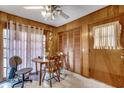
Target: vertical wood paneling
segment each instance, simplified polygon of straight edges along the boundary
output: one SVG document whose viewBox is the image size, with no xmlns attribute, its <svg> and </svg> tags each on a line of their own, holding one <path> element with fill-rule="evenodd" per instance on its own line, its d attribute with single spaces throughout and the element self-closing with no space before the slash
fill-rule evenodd
<svg viewBox="0 0 124 93">
<path fill-rule="evenodd" d="M 0 52 L 1 50 L 0 55 L 0 83 L 3 79 L 3 30 L 4 24 L 0 22 Z"/>
<path fill-rule="evenodd" d="M 93 24 L 98 22 L 101 23 L 105 20 L 111 20 L 109 19 L 115 20 L 115 17 L 118 17 L 119 20 L 122 25 L 122 31 L 123 33 L 121 33 L 121 43 L 124 47 L 124 17 L 124 6 L 107 6 L 107 7 L 92 13 L 88 15 L 74 21 L 66 24 L 57 28 L 56 27 L 56 31 L 61 32 L 61 35 L 59 33 L 59 42 L 58 46 L 59 50 L 69 55 L 69 60 L 71 67 L 71 71 L 75 71 L 75 68 L 77 73 L 79 72 L 79 68 L 77 71 L 77 67 L 81 65 L 81 69 L 80 67 L 83 76 L 88 76 L 101 81 L 114 86 L 119 87 L 123 87 L 124 77 L 123 78 L 124 72 L 124 68 L 123 64 L 124 60 L 120 60 L 120 57 L 122 50 L 120 51 L 95 51 L 91 49 L 90 44 L 91 46 L 93 42 L 89 42 L 88 40 L 90 36 L 88 30 L 89 32 L 89 24 Z M 43 27 L 49 30 L 53 30 L 53 27 L 51 26 L 46 25 L 38 23 L 35 23 L 35 21 L 29 21 L 23 20 L 23 18 L 16 17 L 8 14 L 3 13 L 0 15 L 4 16 L 0 18 L 1 21 L 4 22 L 8 19 L 13 19 L 16 21 L 22 22 L 23 23 L 32 25 L 33 24 Z M 80 37 L 81 37 L 80 44 L 81 48 L 80 53 L 81 51 L 81 58 L 80 63 L 76 64 L 77 59 L 73 59 L 75 58 L 74 51 L 75 53 L 74 49 L 77 49 L 78 51 L 78 47 L 76 45 L 75 41 L 77 41 L 79 39 L 76 34 L 76 39 L 74 38 L 75 36 L 73 30 L 78 27 L 82 27 Z M 62 32 L 63 31 L 68 31 L 68 33 L 66 32 Z M 89 70 L 90 72 L 90 76 L 89 75 Z M 78 53 L 76 50 L 76 54 Z M 90 48 L 90 53 L 89 51 Z M 77 55 L 76 56 L 77 58 Z"/>
<path fill-rule="evenodd" d="M 63 51 L 62 42 L 63 44 L 63 34 L 61 33 L 58 34 L 59 39 L 59 43 L 58 46 L 59 44 L 59 49 L 57 50 L 62 51 Z"/>
<path fill-rule="evenodd" d="M 119 13 L 124 13 L 124 5 L 120 5 L 119 8 Z"/>
<path fill-rule="evenodd" d="M 63 32 L 58 34 L 59 36 L 59 51 L 64 53 L 66 56 L 67 58 L 68 54 L 68 33 L 67 32 Z M 64 65 L 65 67 L 65 64 Z"/>
<path fill-rule="evenodd" d="M 83 62 L 82 60 L 83 66 L 82 65 L 83 69 L 82 67 L 83 73 L 83 75 L 87 77 L 89 77 L 89 51 L 88 38 L 88 28 L 86 24 L 84 22 L 82 25 L 82 35 L 81 33 L 82 37 L 82 48 L 83 56 L 82 54 L 83 58 Z"/>
<path fill-rule="evenodd" d="M 106 49 L 108 50 L 102 49 L 93 49 L 93 37 L 91 33 L 89 41 L 90 43 L 90 52 L 91 50 L 90 55 L 90 77 L 92 77 L 93 78 L 101 81 L 116 87 L 124 87 L 124 84 L 120 82 L 124 82 L 124 64 L 121 58 L 121 57 L 123 50 L 117 50 L 119 49 L 113 50 Z M 103 21 L 103 23 L 97 23 L 94 25 L 99 25 L 105 23 L 111 22 L 116 20 L 120 20 L 119 21 L 123 26 L 123 22 L 120 21 L 123 21 L 122 17 L 120 16 L 116 17 L 115 17 L 109 20 Z M 121 34 L 123 34 L 123 29 L 122 32 Z M 92 31 L 91 28 L 90 31 Z"/>
<path fill-rule="evenodd" d="M 0 82 L 2 80 L 3 76 L 3 36 L 2 38 L 3 34 L 3 28 L 5 28 L 5 24 L 10 20 L 14 20 L 12 21 L 17 22 L 21 24 L 29 25 L 38 27 L 46 29 L 45 30 L 45 32 L 50 31 L 55 31 L 56 29 L 57 28 L 43 23 L 42 23 L 28 19 L 24 18 L 14 15 L 3 12 L 0 11 L 0 52 L 1 50 L 0 55 Z M 55 52 L 53 53 L 57 52 L 57 45 L 56 41 L 51 44 L 53 44 L 52 47 L 52 52 Z M 52 41 L 55 40 L 56 40 L 56 34 L 54 34 L 54 36 L 52 40 Z"/>
<path fill-rule="evenodd" d="M 67 46 L 68 42 L 67 44 L 68 41 L 67 40 L 68 36 L 67 38 L 68 33 L 66 32 L 67 33 L 63 33 L 63 43 L 62 41 L 63 51 L 66 56 L 68 52 L 68 44 Z"/>
<path fill-rule="evenodd" d="M 123 74 L 124 76 L 124 60 L 121 60 L 120 57 L 123 53 L 124 55 L 124 50 L 117 51 L 119 50 L 113 51 L 104 51 L 106 50 L 100 51 L 95 51 L 91 49 L 91 44 L 92 46 L 93 42 L 89 42 L 89 41 L 94 38 L 91 38 L 92 33 L 89 33 L 89 26 L 93 24 L 97 25 L 97 23 L 102 24 L 103 22 L 107 22 L 112 21 L 119 20 L 122 26 L 121 40 L 121 44 L 124 48 L 124 8 L 123 4 L 122 6 L 115 5 L 117 6 L 111 5 L 113 6 L 108 6 L 104 8 L 94 12 L 86 16 L 80 18 L 72 22 L 66 24 L 57 28 L 57 30 L 58 32 L 69 31 L 76 28 L 81 26 L 82 27 L 80 37 L 81 35 L 81 43 L 80 41 L 81 47 L 81 72 L 83 73 L 80 73 L 84 76 L 93 78 L 103 82 L 117 87 L 124 87 L 124 79 Z M 72 43 L 71 37 L 72 39 L 71 35 L 73 33 L 70 33 L 70 37 L 69 38 Z M 69 48 L 71 46 L 71 42 L 70 44 Z M 74 63 L 73 65 L 70 67 L 73 67 Z M 71 49 L 68 50 L 71 51 Z M 69 54 L 72 55 L 72 53 Z"/>
<path fill-rule="evenodd" d="M 76 28 L 78 29 L 73 29 L 69 31 L 65 32 L 63 32 L 59 33 L 59 48 L 61 49 L 58 49 L 68 55 L 70 68 L 71 71 L 81 74 L 81 59 L 80 55 L 81 57 L 80 53 L 81 55 L 80 42 L 80 28 Z"/>
<path fill-rule="evenodd" d="M 69 45 L 68 49 L 69 53 L 69 60 L 70 66 L 70 70 L 74 72 L 74 34 L 71 30 L 69 33 Z"/>
<path fill-rule="evenodd" d="M 80 52 L 80 29 L 78 29 L 74 31 L 74 66 L 75 64 L 74 72 L 81 74 L 81 66 L 80 55 L 81 57 Z"/>
<path fill-rule="evenodd" d="M 57 27 L 55 27 L 42 23 L 32 20 L 24 18 L 14 15 L 3 12 L 0 11 L 0 16 L 1 14 L 0 20 L 2 23 L 6 23 L 7 21 L 12 20 L 16 22 L 20 22 L 18 23 L 28 25 L 44 28 L 46 30 L 52 31 Z"/>
</svg>

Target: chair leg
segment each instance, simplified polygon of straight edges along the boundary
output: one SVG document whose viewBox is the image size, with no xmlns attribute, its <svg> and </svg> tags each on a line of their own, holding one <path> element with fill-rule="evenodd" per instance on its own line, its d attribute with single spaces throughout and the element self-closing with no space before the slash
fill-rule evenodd
<svg viewBox="0 0 124 93">
<path fill-rule="evenodd" d="M 32 80 L 30 79 L 26 79 L 23 81 L 28 81 L 32 82 Z"/>
<path fill-rule="evenodd" d="M 45 71 L 43 76 L 42 81 L 43 83 L 46 73 L 46 71 Z"/>
<path fill-rule="evenodd" d="M 14 86 L 20 83 L 22 83 L 22 81 L 20 81 L 12 85 L 12 88 L 14 88 Z"/>
<path fill-rule="evenodd" d="M 60 72 L 59 71 L 55 72 L 57 73 L 57 77 L 59 82 L 60 82 Z"/>
<path fill-rule="evenodd" d="M 25 77 L 23 73 L 22 78 L 22 84 L 21 88 L 25 87 L 24 86 L 24 81 Z"/>
<path fill-rule="evenodd" d="M 22 79 L 20 80 L 16 83 L 12 85 L 12 88 L 14 88 L 14 86 L 20 83 L 22 83 L 21 89 L 22 88 L 24 87 L 24 82 L 28 81 L 32 82 L 31 78 L 30 80 L 28 76 L 26 79 L 24 74 L 22 74 Z"/>
<path fill-rule="evenodd" d="M 50 81 L 50 86 L 52 89 L 52 84 L 51 77 L 51 73 L 49 73 Z"/>
</svg>

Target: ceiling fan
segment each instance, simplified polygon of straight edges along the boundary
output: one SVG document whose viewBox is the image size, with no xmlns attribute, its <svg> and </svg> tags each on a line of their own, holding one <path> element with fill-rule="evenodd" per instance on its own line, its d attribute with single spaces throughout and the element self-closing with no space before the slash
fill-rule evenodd
<svg viewBox="0 0 124 93">
<path fill-rule="evenodd" d="M 66 13 L 64 13 L 61 7 L 62 6 L 56 5 L 43 5 L 41 6 L 26 6 L 23 8 L 28 9 L 40 9 L 41 10 L 41 14 L 43 17 L 44 18 L 47 20 L 53 20 L 59 16 L 61 16 L 66 19 L 70 18 L 69 17 Z"/>
</svg>

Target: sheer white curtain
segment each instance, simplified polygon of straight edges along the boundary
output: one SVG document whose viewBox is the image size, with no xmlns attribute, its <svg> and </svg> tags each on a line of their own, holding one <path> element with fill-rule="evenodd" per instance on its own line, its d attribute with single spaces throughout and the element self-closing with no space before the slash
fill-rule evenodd
<svg viewBox="0 0 124 93">
<path fill-rule="evenodd" d="M 16 23 L 15 23 L 12 21 L 10 21 L 8 25 L 9 39 L 9 50 L 7 54 L 8 54 L 7 57 L 8 55 L 7 59 L 9 63 L 9 58 L 13 56 L 20 56 L 22 59 L 22 64 L 18 67 L 21 68 L 28 67 L 32 67 L 34 72 L 35 70 L 35 65 L 32 61 L 32 57 L 33 58 L 40 56 L 43 56 L 44 53 L 43 48 L 43 28 L 42 30 L 39 28 L 29 26 L 31 25 L 27 25 Z"/>
<path fill-rule="evenodd" d="M 97 26 L 93 27 L 94 41 L 94 49 L 120 49 L 121 48 L 120 41 L 121 27 L 119 26 L 121 26 L 118 21 L 114 22 L 113 22 Z"/>
</svg>

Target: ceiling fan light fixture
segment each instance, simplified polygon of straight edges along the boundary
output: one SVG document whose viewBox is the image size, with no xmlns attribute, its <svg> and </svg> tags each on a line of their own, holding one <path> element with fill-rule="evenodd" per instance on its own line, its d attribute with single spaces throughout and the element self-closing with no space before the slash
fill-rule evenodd
<svg viewBox="0 0 124 93">
<path fill-rule="evenodd" d="M 35 9 L 33 10 L 38 9 L 42 10 L 41 11 L 41 14 L 44 19 L 47 20 L 53 20 L 60 16 L 64 17 L 66 19 L 70 17 L 64 13 L 59 5 L 43 5 L 41 6 L 26 6 L 22 8 L 27 9 Z"/>
<path fill-rule="evenodd" d="M 22 8 L 26 9 L 30 9 L 29 10 L 33 9 L 34 10 L 38 9 L 41 10 L 41 14 L 44 19 L 47 20 L 53 20 L 60 16 L 61 16 L 66 19 L 70 18 L 69 17 L 66 13 L 64 13 L 61 7 L 62 6 L 56 5 L 43 5 L 39 6 L 26 6 Z"/>
<path fill-rule="evenodd" d="M 51 12 L 47 12 L 46 15 L 46 17 L 51 17 L 52 15 L 52 13 Z"/>
<path fill-rule="evenodd" d="M 55 18 L 54 14 L 53 16 L 52 14 L 52 20 L 56 19 Z"/>
<path fill-rule="evenodd" d="M 50 5 L 46 5 L 45 7 L 46 11 L 50 11 L 50 7 L 51 9 Z"/>
<path fill-rule="evenodd" d="M 44 17 L 45 17 L 47 13 L 45 12 L 47 11 L 41 11 L 41 15 Z"/>
</svg>

